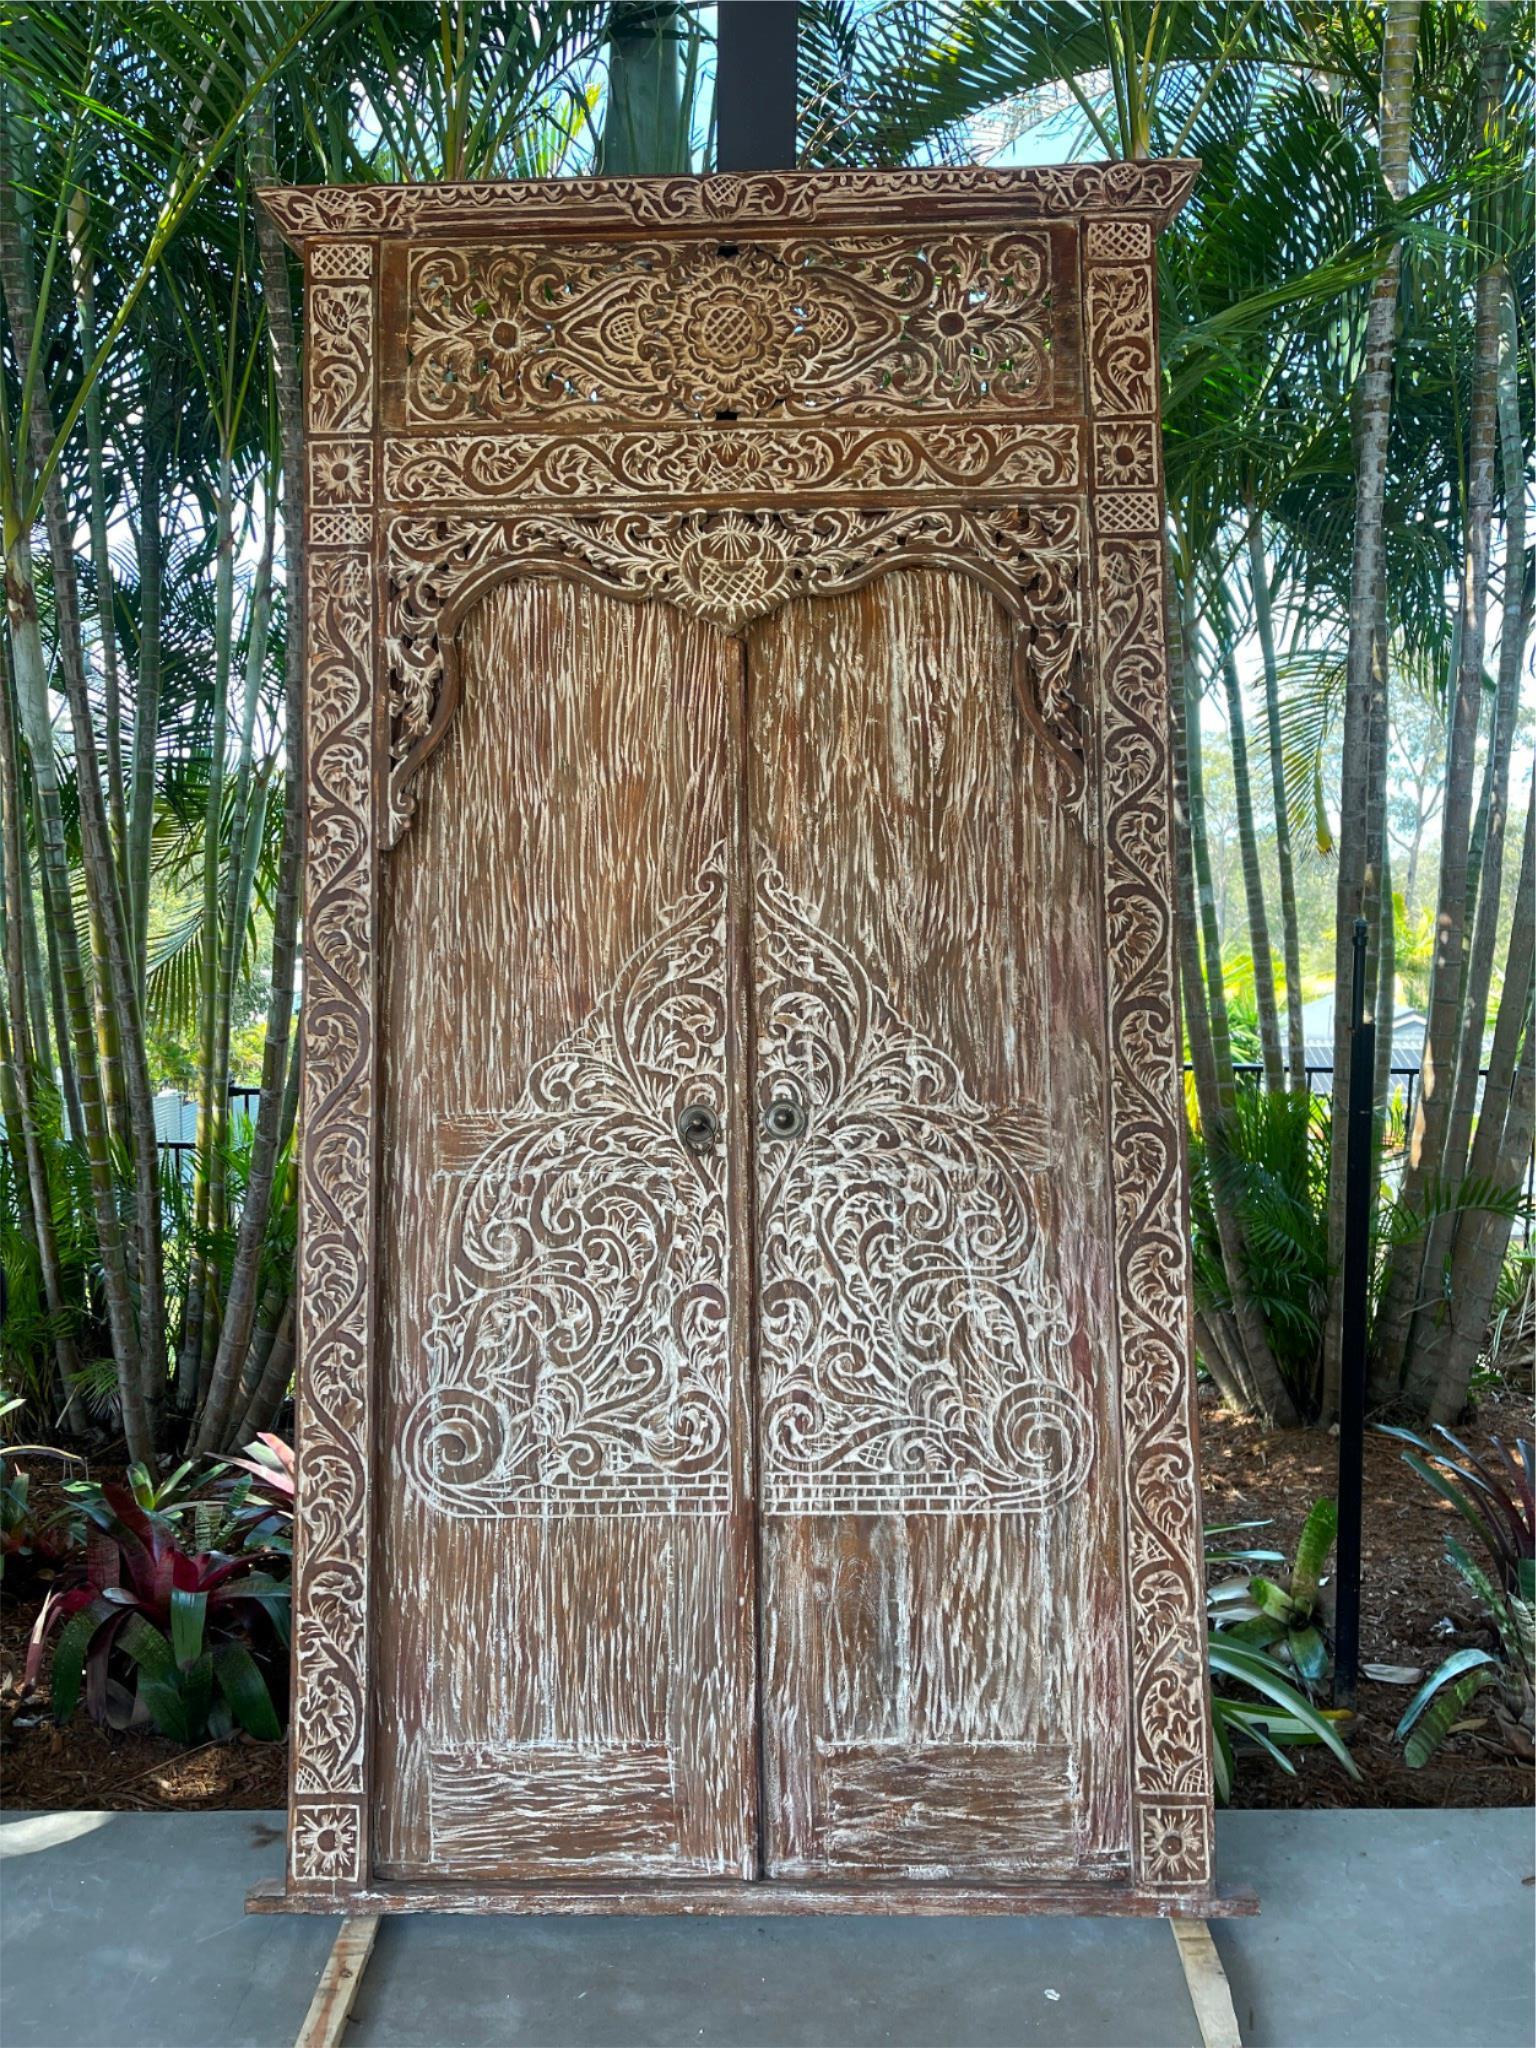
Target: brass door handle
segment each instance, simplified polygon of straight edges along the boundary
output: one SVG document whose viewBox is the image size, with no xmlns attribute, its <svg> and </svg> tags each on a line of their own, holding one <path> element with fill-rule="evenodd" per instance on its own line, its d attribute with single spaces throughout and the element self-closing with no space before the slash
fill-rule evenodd
<svg viewBox="0 0 1536 2048">
<path fill-rule="evenodd" d="M 685 1107 L 677 1118 L 677 1131 L 684 1145 L 695 1154 L 704 1154 L 712 1150 L 720 1135 L 720 1120 L 708 1104 L 694 1103 Z"/>
<path fill-rule="evenodd" d="M 802 1136 L 807 1128 L 808 1118 L 804 1106 L 792 1097 L 780 1096 L 770 1101 L 763 1113 L 762 1126 L 765 1136 L 774 1140 L 788 1141 Z"/>
</svg>

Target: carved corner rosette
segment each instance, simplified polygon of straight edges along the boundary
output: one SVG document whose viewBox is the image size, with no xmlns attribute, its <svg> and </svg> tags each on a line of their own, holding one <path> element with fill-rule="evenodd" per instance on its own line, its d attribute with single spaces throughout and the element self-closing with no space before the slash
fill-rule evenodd
<svg viewBox="0 0 1536 2048">
<path fill-rule="evenodd" d="M 390 614 L 387 627 L 391 772 L 385 844 L 395 844 L 413 814 L 413 781 L 447 729 L 458 700 L 455 630 L 472 604 L 494 583 L 518 574 L 566 576 L 627 600 L 661 599 L 731 633 L 740 633 L 793 598 L 850 591 L 893 569 L 928 565 L 960 570 L 986 583 L 1018 622 L 1019 699 L 1066 772 L 1069 801 L 1080 795 L 1089 716 L 1082 687 L 1081 559 L 1084 514 L 1075 499 L 1054 499 L 993 509 L 928 504 L 898 511 L 847 507 L 630 510 L 585 515 L 551 510 L 510 516 L 396 517 L 388 523 Z"/>
</svg>

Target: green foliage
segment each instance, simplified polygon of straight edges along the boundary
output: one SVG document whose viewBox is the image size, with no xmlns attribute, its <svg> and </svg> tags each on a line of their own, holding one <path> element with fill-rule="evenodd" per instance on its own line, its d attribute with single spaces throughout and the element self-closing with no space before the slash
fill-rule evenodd
<svg viewBox="0 0 1536 2048">
<path fill-rule="evenodd" d="M 1522 1440 L 1511 1447 L 1494 1437 L 1490 1454 L 1479 1456 L 1443 1426 L 1435 1431 L 1439 1444 L 1397 1427 L 1382 1430 L 1410 1446 L 1402 1455 L 1409 1468 L 1458 1515 L 1480 1544 L 1485 1561 L 1475 1560 L 1455 1537 L 1447 1536 L 1446 1556 L 1486 1616 L 1497 1640 L 1497 1653 L 1476 1646 L 1456 1649 L 1426 1679 L 1410 1701 L 1396 1729 L 1409 1767 L 1423 1768 L 1484 1687 L 1496 1687 L 1505 1713 L 1530 1732 L 1533 1724 L 1533 1684 L 1536 1680 L 1536 1503 L 1531 1442 Z"/>
<path fill-rule="evenodd" d="M 1333 1543 L 1337 1520 L 1332 1502 L 1318 1502 L 1302 1532 L 1288 1588 L 1254 1571 L 1208 1584 L 1207 1604 L 1217 1796 L 1224 1804 L 1230 1796 L 1238 1755 L 1245 1746 L 1260 1750 L 1290 1776 L 1296 1773 L 1287 1748 L 1323 1745 L 1352 1777 L 1359 1774 L 1330 1713 L 1315 1706 L 1308 1693 L 1313 1682 L 1327 1672 L 1327 1650 L 1317 1616 L 1321 1572 Z M 1217 1566 L 1279 1563 L 1279 1552 L 1250 1548 L 1212 1550 L 1212 1540 L 1268 1524 L 1253 1522 L 1207 1529 L 1206 1571 Z"/>
<path fill-rule="evenodd" d="M 1326 1202 L 1329 1120 L 1327 1099 L 1306 1093 L 1271 1094 L 1255 1086 L 1241 1084 L 1223 1145 L 1213 1149 L 1197 1124 L 1190 1133 L 1191 1215 L 1195 1300 L 1200 1308 L 1230 1309 L 1232 1300 L 1212 1203 L 1213 1189 L 1223 1190 L 1241 1222 L 1248 1256 L 1246 1278 L 1251 1297 L 1263 1312 L 1280 1369 L 1303 1412 L 1310 1405 L 1328 1283 Z"/>
<path fill-rule="evenodd" d="M 1210 1610 L 1221 1615 L 1224 1637 L 1252 1649 L 1269 1653 L 1311 1693 L 1331 1670 L 1331 1654 L 1322 1595 L 1323 1571 L 1333 1549 L 1337 1528 L 1337 1509 L 1332 1499 L 1316 1501 L 1302 1530 L 1288 1580 L 1260 1572 L 1247 1573 L 1211 1589 Z"/>
<path fill-rule="evenodd" d="M 182 1743 L 227 1737 L 237 1726 L 262 1740 L 277 1740 L 282 1724 L 274 1693 L 282 1698 L 289 1599 L 286 1557 L 254 1549 L 235 1555 L 185 1547 L 180 1525 L 188 1509 L 222 1514 L 221 1503 L 194 1503 L 187 1493 L 188 1469 L 160 1487 L 138 1472 L 131 1487 L 83 1485 L 72 1490 L 87 1531 L 83 1564 L 68 1587 L 50 1595 L 37 1621 L 25 1681 L 35 1683 L 49 1636 L 59 1630 L 52 1660 L 53 1711 L 59 1723 L 69 1719 L 83 1699 L 90 1717 L 114 1728 L 146 1724 Z"/>
</svg>

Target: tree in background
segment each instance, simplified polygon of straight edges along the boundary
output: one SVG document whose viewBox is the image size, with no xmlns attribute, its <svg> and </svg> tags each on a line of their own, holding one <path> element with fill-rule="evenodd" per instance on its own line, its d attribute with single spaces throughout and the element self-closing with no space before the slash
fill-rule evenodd
<svg viewBox="0 0 1536 2048">
<path fill-rule="evenodd" d="M 1339 1148 L 1303 1087 L 1302 977 L 1330 937 L 1307 926 L 1322 859 L 1333 861 L 1338 978 L 1356 908 L 1367 916 L 1384 1066 L 1398 975 L 1397 895 L 1434 893 L 1429 1040 L 1405 1176 L 1382 1203 L 1375 1395 L 1441 1416 L 1461 1409 L 1500 1284 L 1532 1125 L 1530 918 L 1530 829 L 1513 776 L 1533 577 L 1523 512 L 1530 444 L 1530 9 L 1504 0 L 1174 7 L 1136 0 L 807 0 L 801 11 L 800 161 L 813 166 L 959 161 L 980 149 L 1201 156 L 1202 182 L 1161 246 L 1178 811 L 1178 925 L 1194 1100 L 1199 1346 L 1225 1397 L 1281 1422 L 1330 1417 L 1336 1396 Z M 291 1371 L 299 818 L 291 745 L 301 692 L 300 307 L 287 253 L 252 201 L 260 183 L 684 171 L 709 160 L 709 15 L 694 5 L 320 4 L 92 4 L 14 7 L 0 67 L 0 267 L 5 323 L 0 460 L 9 625 L 0 643 L 0 1095 L 7 1310 L 0 1365 L 40 1426 L 121 1429 L 134 1456 L 234 1443 L 277 1413 Z M 199 1143 L 187 1182 L 163 1168 L 154 1137 L 155 1047 L 176 1035 L 190 1047 Z M 228 1115 L 236 1023 L 263 1007 L 261 1090 L 249 1133 Z M 1418 754 L 1410 827 L 1392 771 L 1392 731 Z M 1225 910 L 1218 836 L 1229 800 L 1235 853 Z"/>
</svg>

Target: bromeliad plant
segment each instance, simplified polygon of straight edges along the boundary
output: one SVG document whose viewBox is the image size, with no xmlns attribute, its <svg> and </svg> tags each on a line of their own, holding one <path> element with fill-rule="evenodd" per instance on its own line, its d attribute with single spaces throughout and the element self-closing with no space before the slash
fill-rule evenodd
<svg viewBox="0 0 1536 2048">
<path fill-rule="evenodd" d="M 1299 1678 L 1309 1694 L 1327 1676 L 1332 1658 L 1324 1629 L 1323 1574 L 1337 1536 L 1337 1510 L 1334 1501 L 1325 1498 L 1316 1501 L 1302 1529 L 1287 1583 L 1262 1571 L 1248 1572 L 1213 1589 L 1212 1602 L 1221 1609 L 1224 1631 L 1232 1642 L 1270 1653 Z M 1284 1562 L 1278 1553 L 1249 1553 L 1247 1562 Z"/>
<path fill-rule="evenodd" d="M 1310 1515 L 1299 1543 L 1289 1591 L 1251 1567 L 1284 1563 L 1282 1552 L 1250 1547 L 1211 1550 L 1211 1540 L 1269 1526 L 1264 1521 L 1225 1525 L 1207 1530 L 1207 1567 L 1243 1567 L 1238 1576 L 1208 1586 L 1207 1606 L 1217 1798 L 1224 1804 L 1230 1797 L 1238 1752 L 1246 1745 L 1260 1750 L 1290 1776 L 1296 1772 L 1287 1748 L 1320 1745 L 1327 1748 L 1352 1778 L 1360 1774 L 1329 1713 L 1320 1710 L 1296 1683 L 1297 1673 L 1318 1663 L 1312 1633 L 1322 1634 L 1315 1617 L 1322 1566 L 1333 1544 L 1336 1520 L 1321 1512 L 1334 1504 L 1320 1501 Z M 1257 1584 L 1275 1610 L 1285 1601 L 1286 1612 L 1265 1612 L 1253 1590 Z M 1319 1677 L 1328 1664 L 1325 1645 Z"/>
<path fill-rule="evenodd" d="M 62 1724 L 83 1700 L 90 1717 L 113 1728 L 149 1724 L 162 1734 L 187 1743 L 228 1736 L 238 1726 L 260 1739 L 278 1740 L 282 1726 L 269 1681 L 281 1669 L 288 1632 L 289 1587 L 286 1579 L 259 1567 L 278 1554 L 259 1550 L 230 1555 L 212 1548 L 186 1548 L 179 1524 L 185 1517 L 163 1505 L 146 1506 L 129 1487 L 112 1484 L 74 1489 L 87 1528 L 83 1580 L 48 1597 L 34 1630 L 25 1681 L 34 1684 L 51 1634 L 59 1630 L 52 1661 L 53 1711 Z"/>
<path fill-rule="evenodd" d="M 1467 1645 L 1449 1654 L 1414 1694 L 1395 1731 L 1410 1769 L 1426 1765 L 1486 1687 L 1495 1687 L 1501 1715 L 1530 1738 L 1536 1716 L 1536 1497 L 1531 1441 L 1519 1439 L 1512 1448 L 1493 1437 L 1491 1454 L 1480 1457 L 1443 1425 L 1435 1428 L 1436 1444 L 1408 1430 L 1383 1426 L 1383 1432 L 1409 1445 L 1403 1460 L 1461 1518 L 1480 1545 L 1487 1563 L 1475 1559 L 1455 1536 L 1446 1537 L 1446 1557 L 1476 1599 L 1495 1635 L 1498 1651 Z"/>
<path fill-rule="evenodd" d="M 293 1447 L 273 1432 L 264 1432 L 244 1447 L 246 1456 L 229 1458 L 217 1468 L 220 1474 L 233 1467 L 239 1476 L 226 1483 L 224 1509 L 229 1536 L 238 1538 L 240 1548 L 280 1553 L 291 1559 L 293 1519 L 296 1489 L 295 1458 Z"/>
</svg>

